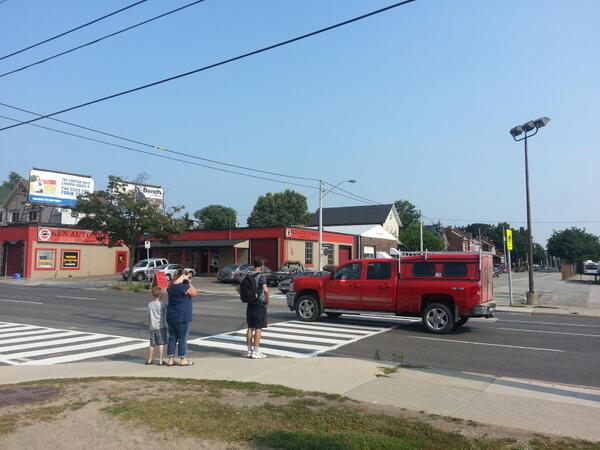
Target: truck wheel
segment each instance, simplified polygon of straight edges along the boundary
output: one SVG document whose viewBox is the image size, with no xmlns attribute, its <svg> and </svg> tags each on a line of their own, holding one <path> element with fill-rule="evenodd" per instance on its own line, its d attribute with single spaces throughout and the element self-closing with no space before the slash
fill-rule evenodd
<svg viewBox="0 0 600 450">
<path fill-rule="evenodd" d="M 441 303 L 430 303 L 422 310 L 422 322 L 424 327 L 429 331 L 436 334 L 442 334 L 449 333 L 455 326 L 453 315 L 449 307 Z"/>
<path fill-rule="evenodd" d="M 455 326 L 456 328 L 461 327 L 465 324 L 466 324 L 469 319 L 469 317 L 462 317 L 457 321 L 455 322 Z"/>
<path fill-rule="evenodd" d="M 332 318 L 338 318 L 342 315 L 341 313 L 327 312 L 326 313 L 327 317 Z"/>
<path fill-rule="evenodd" d="M 303 321 L 310 322 L 315 321 L 319 318 L 320 314 L 320 307 L 319 303 L 316 298 L 310 295 L 304 295 L 297 300 L 295 309 L 298 320 Z"/>
<path fill-rule="evenodd" d="M 140 272 L 141 273 L 136 274 L 135 276 L 135 280 L 139 281 L 143 281 L 144 279 L 144 274 Z"/>
</svg>

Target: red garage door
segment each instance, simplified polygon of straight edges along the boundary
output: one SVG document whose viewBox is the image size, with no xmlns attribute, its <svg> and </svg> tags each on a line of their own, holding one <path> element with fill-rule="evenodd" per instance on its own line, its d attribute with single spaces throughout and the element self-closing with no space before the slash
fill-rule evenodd
<svg viewBox="0 0 600 450">
<path fill-rule="evenodd" d="M 339 265 L 343 264 L 347 261 L 351 259 L 351 247 L 347 246 L 341 246 L 340 244 L 339 249 Z"/>
<path fill-rule="evenodd" d="M 251 261 L 254 257 L 261 256 L 266 259 L 265 265 L 273 270 L 277 270 L 279 266 L 278 255 L 278 238 L 271 238 L 269 239 L 251 239 L 250 243 Z"/>
</svg>

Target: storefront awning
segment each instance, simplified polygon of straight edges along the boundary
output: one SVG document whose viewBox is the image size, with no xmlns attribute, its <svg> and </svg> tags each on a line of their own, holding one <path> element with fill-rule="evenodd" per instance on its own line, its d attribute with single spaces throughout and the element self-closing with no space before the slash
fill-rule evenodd
<svg viewBox="0 0 600 450">
<path fill-rule="evenodd" d="M 220 247 L 249 248 L 249 240 L 189 240 L 183 241 L 172 241 L 169 243 L 163 243 L 159 241 L 152 241 L 152 248 L 195 248 Z M 142 243 L 138 243 L 138 248 L 143 248 L 144 244 Z"/>
</svg>

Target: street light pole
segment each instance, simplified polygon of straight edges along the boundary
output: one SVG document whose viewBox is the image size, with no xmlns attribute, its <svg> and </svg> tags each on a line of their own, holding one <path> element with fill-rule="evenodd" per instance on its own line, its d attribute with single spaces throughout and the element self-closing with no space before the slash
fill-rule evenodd
<svg viewBox="0 0 600 450">
<path fill-rule="evenodd" d="M 527 223 L 528 253 L 528 273 L 529 289 L 527 293 L 527 304 L 532 305 L 537 303 L 538 295 L 535 291 L 534 287 L 533 268 L 533 245 L 531 219 L 529 181 L 528 158 L 528 139 L 536 134 L 543 127 L 549 123 L 550 119 L 547 117 L 542 117 L 536 120 L 527 122 L 522 125 L 511 128 L 510 133 L 515 141 L 524 141 L 525 165 L 526 197 Z M 517 139 L 523 133 L 524 137 Z M 533 133 L 527 134 L 533 131 Z"/>
</svg>

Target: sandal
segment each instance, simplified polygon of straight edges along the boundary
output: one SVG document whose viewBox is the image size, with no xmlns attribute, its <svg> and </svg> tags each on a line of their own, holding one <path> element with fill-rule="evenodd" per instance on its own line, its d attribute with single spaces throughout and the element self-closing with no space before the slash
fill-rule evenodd
<svg viewBox="0 0 600 450">
<path fill-rule="evenodd" d="M 181 364 L 180 362 L 179 366 L 182 367 L 193 366 L 194 363 L 190 360 L 188 359 L 186 364 Z"/>
<path fill-rule="evenodd" d="M 169 365 L 166 363 L 168 362 L 163 360 L 159 362 L 158 365 L 161 366 L 165 366 Z"/>
<path fill-rule="evenodd" d="M 168 367 L 177 366 L 179 366 L 179 362 L 175 361 L 174 360 L 173 364 L 167 364 L 169 363 L 164 364 Z"/>
<path fill-rule="evenodd" d="M 153 361 L 147 361 L 146 360 L 145 365 L 152 365 L 153 363 Z"/>
</svg>

